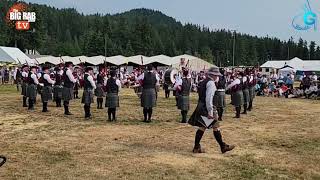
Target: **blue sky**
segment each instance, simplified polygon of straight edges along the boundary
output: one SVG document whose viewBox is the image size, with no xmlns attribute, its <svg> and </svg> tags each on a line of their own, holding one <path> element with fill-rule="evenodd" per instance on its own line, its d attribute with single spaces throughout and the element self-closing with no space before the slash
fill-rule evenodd
<svg viewBox="0 0 320 180">
<path fill-rule="evenodd" d="M 60 8 L 72 7 L 86 14 L 90 14 L 98 12 L 103 14 L 107 13 L 112 14 L 126 11 L 135 8 L 147 8 L 159 10 L 165 14 L 174 18 L 183 23 L 189 22 L 196 24 L 204 25 L 213 29 L 223 29 L 237 30 L 238 32 L 247 33 L 251 35 L 277 37 L 283 40 L 287 40 L 292 36 L 296 41 L 301 37 L 306 40 L 311 41 L 316 41 L 320 46 L 320 25 L 316 31 L 311 30 L 307 31 L 296 31 L 291 25 L 293 17 L 299 14 L 303 13 L 303 7 L 307 0 L 218 0 L 134 0 L 24 0 L 27 2 L 33 2 L 50 5 Z M 313 11 L 318 15 L 318 25 L 320 21 L 320 0 L 309 0 Z"/>
</svg>

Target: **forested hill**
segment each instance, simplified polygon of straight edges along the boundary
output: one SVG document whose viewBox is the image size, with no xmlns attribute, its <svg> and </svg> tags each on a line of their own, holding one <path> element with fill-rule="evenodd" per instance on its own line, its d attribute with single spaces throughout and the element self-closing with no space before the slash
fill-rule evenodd
<svg viewBox="0 0 320 180">
<path fill-rule="evenodd" d="M 77 56 L 81 55 L 92 56 L 105 54 L 105 38 L 107 47 L 107 56 L 119 55 L 120 54 L 127 56 L 142 54 L 148 56 L 163 54 L 170 56 L 180 55 L 185 53 L 197 56 L 219 65 L 232 65 L 233 32 L 226 30 L 211 31 L 209 28 L 191 24 L 182 24 L 173 18 L 169 17 L 158 11 L 146 9 L 136 9 L 123 13 L 112 15 L 103 15 L 99 14 L 87 15 L 78 12 L 74 9 L 59 9 L 42 5 L 30 4 L 28 9 L 37 12 L 37 22 L 32 26 L 36 31 L 23 32 L 19 32 L 13 29 L 9 29 L 4 20 L 5 14 L 14 2 L 7 0 L 0 0 L 1 15 L 0 40 L 0 46 L 14 46 L 16 39 L 18 47 L 22 50 L 27 49 L 36 49 L 42 54 L 48 54 L 56 56 L 62 55 Z M 320 59 L 320 48 L 313 42 L 308 43 L 301 39 L 296 42 L 291 39 L 286 41 L 282 41 L 276 38 L 254 36 L 243 34 L 236 34 L 236 42 L 235 59 L 236 65 L 256 65 L 261 64 L 269 59 L 288 59 L 288 49 L 290 49 L 289 58 L 298 57 L 304 59 Z"/>
</svg>

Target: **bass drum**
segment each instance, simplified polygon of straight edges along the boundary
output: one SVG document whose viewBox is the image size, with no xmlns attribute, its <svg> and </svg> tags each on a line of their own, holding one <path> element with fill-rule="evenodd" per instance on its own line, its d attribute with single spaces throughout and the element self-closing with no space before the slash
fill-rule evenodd
<svg viewBox="0 0 320 180">
<path fill-rule="evenodd" d="M 175 83 L 175 75 L 178 75 L 178 70 L 173 68 L 168 70 L 167 70 L 164 75 L 164 83 L 169 84 L 167 85 L 171 85 Z"/>
</svg>

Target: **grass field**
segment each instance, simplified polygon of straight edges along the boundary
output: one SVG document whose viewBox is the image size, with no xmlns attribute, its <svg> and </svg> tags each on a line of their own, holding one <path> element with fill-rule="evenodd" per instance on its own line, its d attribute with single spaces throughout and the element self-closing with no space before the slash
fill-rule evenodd
<svg viewBox="0 0 320 180">
<path fill-rule="evenodd" d="M 300 99 L 256 98 L 253 111 L 239 121 L 232 118 L 234 114 L 232 108 L 229 104 L 224 120 L 221 124 L 223 136 L 226 142 L 237 145 L 235 151 L 222 155 L 211 131 L 206 132 L 202 141 L 202 145 L 208 153 L 202 154 L 192 154 L 195 129 L 187 125 L 182 125 L 178 123 L 180 119 L 179 112 L 174 105 L 174 98 L 164 99 L 162 91 L 155 111 L 154 120 L 150 125 L 142 123 L 142 111 L 139 105 L 139 100 L 132 90 L 124 89 L 121 93 L 121 107 L 118 113 L 118 123 L 110 123 L 106 121 L 106 110 L 97 110 L 94 104 L 92 109 L 94 118 L 90 121 L 84 121 L 82 106 L 79 99 L 71 102 L 71 110 L 75 115 L 68 117 L 63 116 L 63 109 L 56 109 L 51 102 L 48 115 L 41 113 L 41 103 L 37 104 L 36 111 L 30 112 L 21 106 L 21 97 L 12 86 L 0 86 L 0 155 L 5 155 L 8 159 L 6 164 L 0 168 L 0 179 L 136 179 L 270 179 L 320 179 L 320 101 Z M 196 95 L 192 96 L 192 111 L 195 107 Z"/>
</svg>

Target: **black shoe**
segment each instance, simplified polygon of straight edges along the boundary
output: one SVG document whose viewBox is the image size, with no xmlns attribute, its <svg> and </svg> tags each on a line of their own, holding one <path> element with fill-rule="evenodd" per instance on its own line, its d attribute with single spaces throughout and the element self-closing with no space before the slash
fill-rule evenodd
<svg viewBox="0 0 320 180">
<path fill-rule="evenodd" d="M 243 112 L 240 114 L 245 114 L 246 116 L 247 112 Z"/>
<path fill-rule="evenodd" d="M 223 154 L 234 149 L 236 147 L 233 145 L 229 145 L 225 144 L 225 146 L 221 148 L 221 151 Z"/>
<path fill-rule="evenodd" d="M 70 112 L 66 112 L 65 115 L 74 115 Z"/>
</svg>

